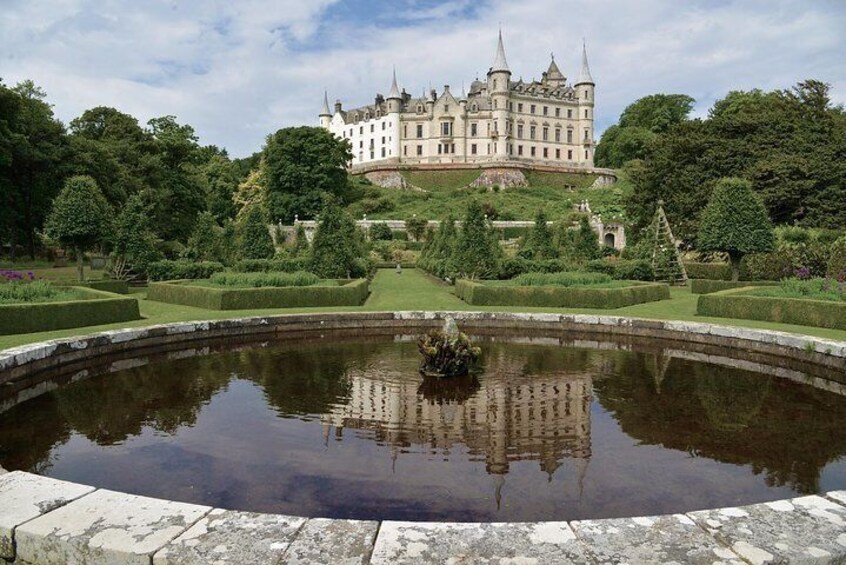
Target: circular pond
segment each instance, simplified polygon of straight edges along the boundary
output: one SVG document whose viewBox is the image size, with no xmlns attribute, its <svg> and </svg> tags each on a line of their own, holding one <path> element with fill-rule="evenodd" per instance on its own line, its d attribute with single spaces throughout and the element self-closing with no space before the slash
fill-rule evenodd
<svg viewBox="0 0 846 565">
<path fill-rule="evenodd" d="M 769 358 L 709 345 L 629 337 L 601 338 L 547 330 L 513 336 L 499 330 L 474 336 L 483 349 L 480 371 L 470 377 L 441 380 L 419 376 L 415 333 L 397 335 L 356 331 L 302 333 L 268 341 L 216 340 L 95 359 L 92 366 L 36 379 L 29 385 L 38 390 L 56 389 L 23 402 L 0 402 L 0 466 L 115 490 L 232 509 L 341 518 L 461 521 L 521 521 L 566 520 L 659 514 L 752 503 L 846 488 L 846 399 L 843 386 L 829 382 L 824 369 L 779 357 Z"/>
</svg>

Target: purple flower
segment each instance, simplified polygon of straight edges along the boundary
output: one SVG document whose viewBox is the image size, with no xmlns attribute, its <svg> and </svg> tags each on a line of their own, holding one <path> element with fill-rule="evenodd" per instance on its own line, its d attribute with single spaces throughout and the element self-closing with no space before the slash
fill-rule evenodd
<svg viewBox="0 0 846 565">
<path fill-rule="evenodd" d="M 35 276 L 33 272 L 29 270 L 27 274 L 30 280 L 35 280 Z"/>
<path fill-rule="evenodd" d="M 803 280 L 807 280 L 811 278 L 811 273 L 809 267 L 802 266 L 795 270 L 795 275 L 798 279 Z"/>
</svg>

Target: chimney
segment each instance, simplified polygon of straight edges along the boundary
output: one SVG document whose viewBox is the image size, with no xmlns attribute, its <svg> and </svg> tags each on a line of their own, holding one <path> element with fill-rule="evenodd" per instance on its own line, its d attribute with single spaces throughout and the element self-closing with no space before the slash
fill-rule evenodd
<svg viewBox="0 0 846 565">
<path fill-rule="evenodd" d="M 342 104 L 340 100 L 336 100 L 335 104 L 334 105 L 335 113 L 340 113 L 342 110 Z"/>
</svg>

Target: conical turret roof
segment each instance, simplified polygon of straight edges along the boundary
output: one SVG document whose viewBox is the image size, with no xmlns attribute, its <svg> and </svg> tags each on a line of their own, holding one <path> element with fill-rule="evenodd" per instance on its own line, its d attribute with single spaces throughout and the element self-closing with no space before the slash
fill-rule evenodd
<svg viewBox="0 0 846 565">
<path fill-rule="evenodd" d="M 592 78 L 589 67 L 586 52 L 586 46 L 583 40 L 582 63 L 579 78 L 576 84 L 581 84 L 586 83 L 595 84 Z"/>
<path fill-rule="evenodd" d="M 504 49 L 501 31 L 500 29 L 498 40 L 497 51 L 496 55 L 495 60 L 491 68 L 491 72 L 497 72 L 501 71 L 510 72 L 507 62 Z"/>
<path fill-rule="evenodd" d="M 329 108 L 328 99 L 328 94 L 325 90 L 324 92 L 324 96 L 323 105 L 321 111 L 320 116 L 330 116 L 332 115 Z"/>
<path fill-rule="evenodd" d="M 401 95 L 398 88 L 396 77 L 396 72 L 394 68 L 393 73 L 392 82 L 390 90 L 386 98 L 387 100 L 394 99 L 401 99 Z"/>
</svg>

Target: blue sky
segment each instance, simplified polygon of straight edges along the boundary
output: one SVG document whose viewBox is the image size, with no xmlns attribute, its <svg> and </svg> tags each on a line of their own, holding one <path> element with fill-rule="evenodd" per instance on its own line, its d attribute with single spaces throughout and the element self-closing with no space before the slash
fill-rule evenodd
<svg viewBox="0 0 846 565">
<path fill-rule="evenodd" d="M 592 73 L 597 83 L 597 123 L 599 132 L 616 121 L 623 108 L 638 97 L 658 92 L 691 94 L 697 101 L 695 114 L 704 116 L 712 103 L 732 89 L 785 88 L 808 77 L 832 83 L 834 101 L 846 103 L 846 1 L 842 0 L 580 0 L 425 0 L 347 0 L 272 1 L 258 0 L 0 0 L 0 76 L 7 85 L 30 78 L 46 90 L 58 117 L 67 123 L 87 108 L 105 104 L 133 114 L 143 122 L 154 116 L 172 114 L 195 127 L 203 143 L 226 147 L 233 156 L 245 156 L 261 148 L 266 135 L 285 125 L 316 124 L 324 88 L 349 107 L 370 103 L 376 93 L 389 90 L 391 69 L 396 66 L 400 86 L 417 95 L 429 86 L 451 85 L 456 91 L 485 72 L 493 61 L 497 28 L 502 26 L 508 60 L 515 78 L 540 77 L 554 51 L 558 65 L 569 78 L 577 76 L 581 39 L 586 38 Z"/>
</svg>

